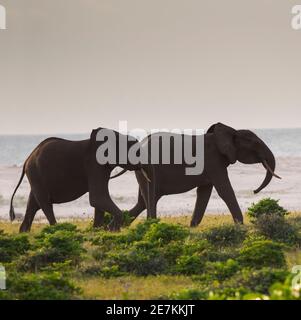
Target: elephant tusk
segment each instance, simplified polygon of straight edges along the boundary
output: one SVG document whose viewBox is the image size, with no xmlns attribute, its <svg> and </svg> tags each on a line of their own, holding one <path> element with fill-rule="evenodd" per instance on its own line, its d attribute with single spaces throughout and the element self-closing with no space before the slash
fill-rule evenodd
<svg viewBox="0 0 301 320">
<path fill-rule="evenodd" d="M 268 164 L 266 160 L 264 160 L 263 163 L 264 166 L 275 178 L 282 179 L 282 178 L 273 172 L 273 171 Z"/>
<path fill-rule="evenodd" d="M 141 171 L 146 180 L 150 183 L 151 181 L 148 176 L 145 170 L 143 169 L 141 169 Z"/>
<path fill-rule="evenodd" d="M 127 172 L 127 169 L 123 169 L 122 171 L 110 177 L 110 179 L 113 179 L 118 177 L 122 175 L 126 172 Z"/>
</svg>

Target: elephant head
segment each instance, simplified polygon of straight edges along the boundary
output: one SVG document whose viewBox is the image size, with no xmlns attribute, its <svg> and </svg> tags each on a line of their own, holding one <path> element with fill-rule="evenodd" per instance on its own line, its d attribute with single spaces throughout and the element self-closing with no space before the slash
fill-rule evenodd
<svg viewBox="0 0 301 320">
<path fill-rule="evenodd" d="M 92 131 L 90 138 L 90 142 L 91 154 L 96 157 L 99 164 L 104 164 L 108 165 L 113 169 L 118 166 L 124 169 L 121 172 L 111 177 L 111 179 L 117 177 L 121 175 L 127 171 L 133 171 L 140 170 L 147 181 L 151 182 L 143 166 L 140 162 L 134 162 L 130 155 L 130 150 L 134 150 L 133 153 L 137 153 L 138 157 L 140 150 L 140 145 L 139 141 L 135 138 L 131 136 L 122 134 L 116 131 L 108 129 L 103 128 L 99 128 Z"/>
<path fill-rule="evenodd" d="M 92 131 L 90 138 L 90 143 L 92 154 L 95 155 L 99 164 L 104 164 L 109 165 L 112 169 L 118 166 L 124 169 L 124 171 L 131 170 L 129 171 L 137 170 L 141 170 L 141 165 L 131 163 L 129 156 L 129 150 L 135 145 L 139 144 L 139 141 L 133 137 L 128 135 L 125 135 L 113 130 L 104 128 L 99 128 Z"/>
<path fill-rule="evenodd" d="M 269 184 L 273 176 L 280 179 L 282 179 L 274 173 L 276 165 L 275 157 L 272 152 L 268 147 L 256 134 L 249 130 L 236 130 L 221 123 L 217 123 L 209 128 L 210 129 L 206 132 L 214 134 L 215 142 L 221 154 L 223 154 L 230 164 L 233 164 L 237 161 L 246 164 L 262 163 L 262 164 L 266 170 L 266 176 L 260 187 L 253 192 L 258 193 Z"/>
</svg>

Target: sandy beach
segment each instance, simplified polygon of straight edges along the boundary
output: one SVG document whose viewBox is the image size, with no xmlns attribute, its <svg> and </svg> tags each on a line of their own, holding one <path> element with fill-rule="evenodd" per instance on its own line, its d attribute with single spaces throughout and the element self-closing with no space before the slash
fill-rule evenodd
<svg viewBox="0 0 301 320">
<path fill-rule="evenodd" d="M 238 163 L 229 167 L 229 174 L 240 205 L 244 212 L 252 202 L 255 202 L 264 197 L 272 197 L 276 199 L 280 199 L 280 204 L 291 211 L 301 211 L 301 158 L 297 157 L 281 157 L 277 159 L 277 168 L 276 172 L 284 179 L 281 180 L 273 179 L 270 185 L 258 195 L 253 195 L 253 190 L 257 188 L 261 183 L 265 175 L 265 171 L 261 165 L 245 165 Z M 137 198 L 138 187 L 134 173 L 129 172 L 110 182 L 110 191 L 113 198 L 117 204 L 121 209 L 128 209 L 135 205 Z M 22 170 L 21 167 L 0 166 L 0 219 L 8 220 L 9 204 L 11 195 L 19 179 Z M 190 190 L 192 191 L 182 194 L 163 197 L 158 204 L 158 215 L 188 215 L 192 213 L 196 197 L 195 190 Z M 77 200 L 69 203 L 59 205 L 55 205 L 54 209 L 57 218 L 85 218 L 93 216 L 93 208 L 90 207 L 87 194 Z M 30 188 L 27 180 L 25 177 L 15 199 L 15 206 L 18 219 L 21 219 L 25 212 L 28 193 Z M 207 214 L 230 214 L 225 204 L 218 196 L 214 190 L 207 209 Z M 36 216 L 36 220 L 45 219 L 43 214 L 40 210 Z"/>
</svg>

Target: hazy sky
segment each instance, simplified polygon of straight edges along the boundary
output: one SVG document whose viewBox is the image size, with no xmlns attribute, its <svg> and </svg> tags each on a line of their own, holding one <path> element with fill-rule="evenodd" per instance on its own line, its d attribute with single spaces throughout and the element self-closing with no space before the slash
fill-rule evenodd
<svg viewBox="0 0 301 320">
<path fill-rule="evenodd" d="M 299 0 L 219 0 L 54 0 L 0 0 L 7 10 L 7 30 L 0 30 L 0 133 L 58 133 L 87 132 L 98 126 L 116 128 L 119 120 L 129 120 L 129 128 L 207 128 L 210 124 L 220 121 L 238 128 L 301 127 L 301 30 L 295 32 L 291 27 L 291 8 Z"/>
</svg>

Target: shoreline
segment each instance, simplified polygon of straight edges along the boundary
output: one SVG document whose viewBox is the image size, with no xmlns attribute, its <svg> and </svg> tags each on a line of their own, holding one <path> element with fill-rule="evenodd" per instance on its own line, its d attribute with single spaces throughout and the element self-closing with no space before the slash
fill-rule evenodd
<svg viewBox="0 0 301 320">
<path fill-rule="evenodd" d="M 301 157 L 280 157 L 276 159 L 277 163 L 276 173 L 282 177 L 283 180 L 273 179 L 269 186 L 260 193 L 254 196 L 253 190 L 257 188 L 263 180 L 265 175 L 265 171 L 261 164 L 251 165 L 246 165 L 238 163 L 229 167 L 229 174 L 231 182 L 241 208 L 243 212 L 254 202 L 266 197 L 270 197 L 276 199 L 280 199 L 280 204 L 289 211 L 301 211 L 301 165 Z M 127 172 L 122 176 L 110 182 L 109 188 L 113 199 L 122 210 L 127 210 L 131 208 L 136 204 L 138 192 L 138 186 L 135 176 L 133 172 Z M 191 215 L 193 210 L 196 198 L 196 189 L 190 191 L 182 194 L 166 196 L 161 199 L 158 204 L 158 216 L 174 216 Z M 9 206 L 10 198 L 21 174 L 22 167 L 12 166 L 0 166 L 0 219 L 4 221 L 8 219 Z M 87 193 L 79 199 L 66 204 L 54 205 L 55 216 L 59 219 L 82 219 L 94 217 L 94 209 L 90 207 Z M 18 191 L 14 202 L 17 216 L 21 218 L 25 212 L 28 194 L 30 189 L 27 179 L 25 178 Z M 214 190 L 211 197 L 205 214 L 218 215 L 226 215 L 230 214 L 227 207 Z M 39 211 L 35 219 L 37 221 L 45 218 L 44 214 Z"/>
</svg>

